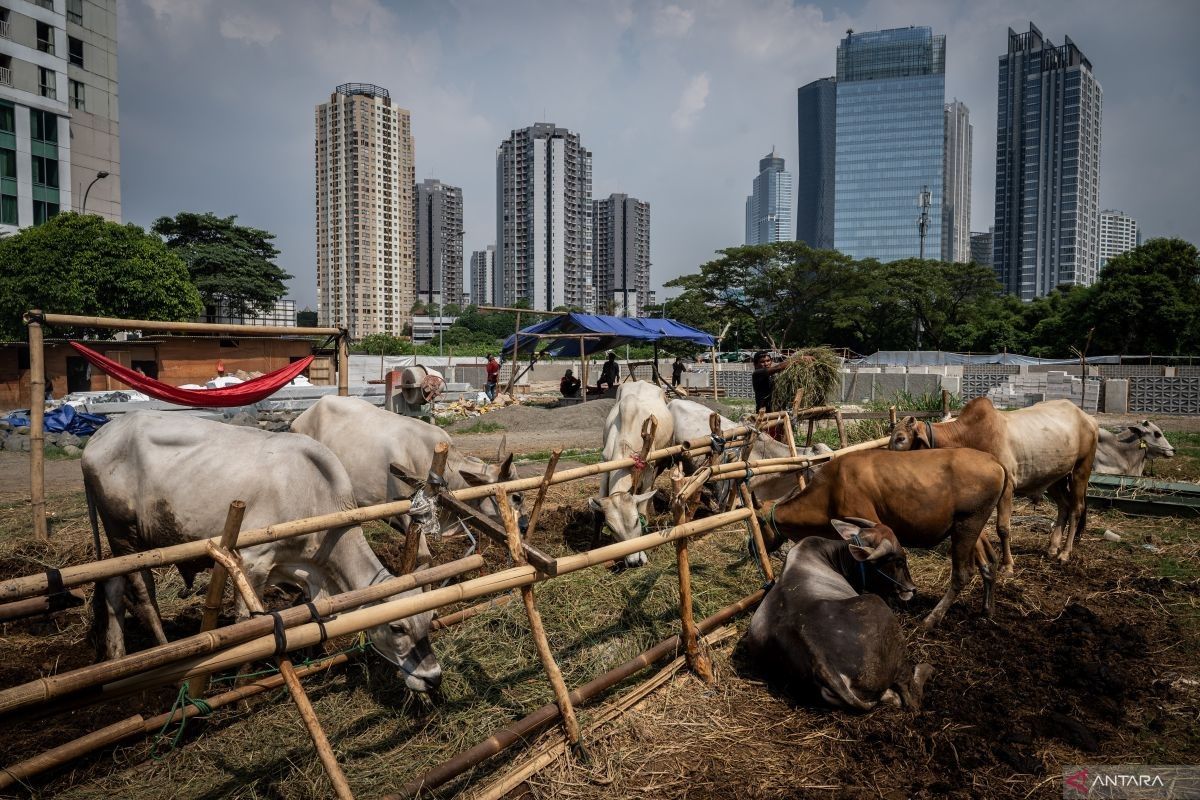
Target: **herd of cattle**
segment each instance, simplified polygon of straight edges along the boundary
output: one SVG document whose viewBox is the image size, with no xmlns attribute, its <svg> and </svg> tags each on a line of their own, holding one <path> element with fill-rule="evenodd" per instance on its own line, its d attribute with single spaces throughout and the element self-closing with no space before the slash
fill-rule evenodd
<svg viewBox="0 0 1200 800">
<path fill-rule="evenodd" d="M 935 627 L 968 581 L 973 564 L 984 579 L 984 614 L 992 612 L 994 580 L 1014 567 L 1009 541 L 1013 495 L 1049 496 L 1059 508 L 1047 551 L 1065 563 L 1086 520 L 1086 478 L 1093 469 L 1139 475 L 1146 459 L 1174 455 L 1161 430 L 1147 421 L 1114 435 L 1067 401 L 1052 401 L 1002 415 L 983 397 L 968 404 L 956 420 L 926 424 L 907 417 L 893 430 L 888 449 L 851 453 L 795 474 L 754 476 L 749 480 L 769 551 L 796 539 L 775 587 L 756 611 L 743 645 L 755 661 L 783 670 L 792 682 L 810 686 L 834 706 L 865 711 L 882 702 L 919 706 L 930 664 L 909 665 L 898 622 L 883 598 L 911 599 L 915 591 L 904 547 L 931 548 L 949 537 L 952 570 L 949 588 L 924 623 Z M 396 472 L 421 480 L 428 474 L 438 443 L 451 446 L 444 480 L 452 490 L 512 479 L 512 455 L 501 453 L 494 465 L 458 452 L 442 429 L 350 397 L 324 397 L 294 421 L 291 433 L 275 433 L 160 412 L 130 413 L 100 429 L 84 452 L 82 470 L 98 551 L 100 518 L 113 556 L 211 536 L 222 528 L 230 501 L 246 501 L 245 527 L 257 527 L 410 497 L 413 490 Z M 365 587 L 393 577 L 372 551 L 360 527 L 352 525 L 241 550 L 246 576 L 259 596 L 269 584 L 296 587 L 311 598 Z M 604 426 L 604 459 L 622 459 L 640 450 L 642 425 L 651 415 L 657 420 L 654 449 L 709 435 L 709 408 L 687 400 L 668 401 L 661 388 L 645 382 L 623 383 Z M 94 595 L 94 633 L 100 658 L 123 656 L 126 608 L 157 640 L 166 643 L 149 569 L 105 582 Z M 417 693 L 437 688 L 443 673 L 429 643 L 432 611 L 368 631 L 374 650 L 397 667 L 406 685 Z M 657 472 L 625 469 L 604 473 L 591 508 L 615 538 L 626 541 L 642 534 Z M 411 513 L 423 533 L 418 565 L 431 559 L 423 539 L 458 523 L 433 503 L 414 503 Z M 761 436 L 753 445 L 753 460 L 790 455 L 783 443 Z M 983 530 L 994 510 L 997 514 L 998 553 Z M 499 510 L 491 497 L 474 502 L 480 513 L 498 518 Z M 178 565 L 188 589 L 203 562 Z M 521 494 L 510 493 L 514 515 L 523 521 Z M 646 563 L 644 552 L 626 557 L 629 568 Z M 830 452 L 821 444 L 804 454 Z M 239 617 L 249 613 L 239 600 Z M 722 417 L 722 430 L 735 425 Z"/>
</svg>

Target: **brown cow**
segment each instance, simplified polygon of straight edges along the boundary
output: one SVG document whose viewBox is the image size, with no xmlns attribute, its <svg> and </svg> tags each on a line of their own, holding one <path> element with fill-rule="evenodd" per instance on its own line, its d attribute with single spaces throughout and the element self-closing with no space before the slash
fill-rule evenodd
<svg viewBox="0 0 1200 800">
<path fill-rule="evenodd" d="M 1048 554 L 1064 563 L 1068 560 L 1076 537 L 1081 534 L 1086 523 L 1086 490 L 1097 447 L 1098 427 L 1094 419 L 1067 400 L 1048 401 L 1007 413 L 999 413 L 987 398 L 981 397 L 968 402 L 956 420 L 942 423 L 919 423 L 912 417 L 905 417 L 893 433 L 889 445 L 890 450 L 906 450 L 924 448 L 969 448 L 989 453 L 1006 468 L 1011 478 L 998 509 L 997 528 L 1003 551 L 1002 572 L 1012 573 L 1013 561 L 1009 540 L 1014 492 L 1033 498 L 1048 493 L 1058 507 L 1058 517 L 1051 533 Z"/>
<path fill-rule="evenodd" d="M 830 538 L 832 519 L 858 518 L 881 523 L 891 529 L 886 534 L 896 539 L 895 548 L 900 551 L 901 545 L 932 548 L 949 536 L 951 540 L 952 577 L 949 589 L 923 623 L 928 629 L 936 626 L 970 577 L 970 568 L 982 531 L 1005 490 L 1007 482 L 1005 470 L 988 454 L 963 449 L 897 453 L 881 449 L 851 453 L 827 463 L 805 488 L 774 504 L 764 504 L 764 536 L 769 550 L 778 549 L 785 537 L 796 541 L 813 535 Z M 992 563 L 979 565 L 984 584 L 984 615 L 992 614 L 995 570 L 998 565 L 993 555 Z"/>
</svg>

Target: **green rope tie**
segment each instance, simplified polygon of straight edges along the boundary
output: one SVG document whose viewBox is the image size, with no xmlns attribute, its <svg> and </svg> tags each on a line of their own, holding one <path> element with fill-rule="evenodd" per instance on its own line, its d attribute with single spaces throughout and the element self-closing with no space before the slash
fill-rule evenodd
<svg viewBox="0 0 1200 800">
<path fill-rule="evenodd" d="M 166 721 L 163 726 L 155 737 L 152 747 L 151 755 L 154 760 L 161 760 L 177 748 L 185 733 L 188 717 L 186 713 L 181 714 L 176 732 L 171 738 L 170 743 L 165 753 L 159 751 L 160 745 L 173 721 L 177 712 L 184 712 L 189 705 L 194 706 L 198 711 L 198 716 L 207 717 L 213 712 L 211 707 L 204 699 L 191 697 L 189 693 L 189 684 L 186 680 L 181 686 Z"/>
</svg>

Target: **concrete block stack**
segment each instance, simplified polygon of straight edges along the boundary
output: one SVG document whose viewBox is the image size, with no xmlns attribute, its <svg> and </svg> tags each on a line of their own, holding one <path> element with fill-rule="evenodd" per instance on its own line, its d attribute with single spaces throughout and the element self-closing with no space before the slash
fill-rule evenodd
<svg viewBox="0 0 1200 800">
<path fill-rule="evenodd" d="M 1084 397 L 1084 381 L 1078 377 L 1062 371 L 1051 371 L 1042 373 L 1011 374 L 1005 381 L 989 388 L 986 395 L 998 408 L 1022 408 L 1044 400 L 1067 399 L 1078 405 Z M 1085 409 L 1090 413 L 1096 413 L 1100 403 L 1101 381 L 1098 377 L 1088 377 Z"/>
</svg>

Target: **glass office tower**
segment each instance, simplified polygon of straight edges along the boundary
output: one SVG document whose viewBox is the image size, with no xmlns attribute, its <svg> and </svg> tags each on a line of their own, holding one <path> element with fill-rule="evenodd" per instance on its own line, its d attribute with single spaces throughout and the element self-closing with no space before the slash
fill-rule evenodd
<svg viewBox="0 0 1200 800">
<path fill-rule="evenodd" d="M 792 219 L 792 174 L 785 169 L 785 160 L 773 150 L 759 161 L 759 172 L 753 182 L 752 194 L 747 197 L 745 205 L 745 243 L 749 245 L 768 244 L 780 241 L 791 241 Z"/>
<path fill-rule="evenodd" d="M 798 89 L 798 154 L 794 200 L 796 223 L 796 239 L 818 249 L 832 249 L 834 245 L 834 200 L 836 135 L 836 80 L 831 77 L 814 81 Z"/>
<path fill-rule="evenodd" d="M 949 258 L 942 250 L 945 113 L 945 35 L 934 35 L 928 26 L 861 33 L 849 32 L 837 50 L 836 135 L 834 225 L 835 248 L 850 256 L 888 261 L 919 256 L 919 195 L 926 188 L 932 196 L 924 247 L 926 258 Z"/>
</svg>

